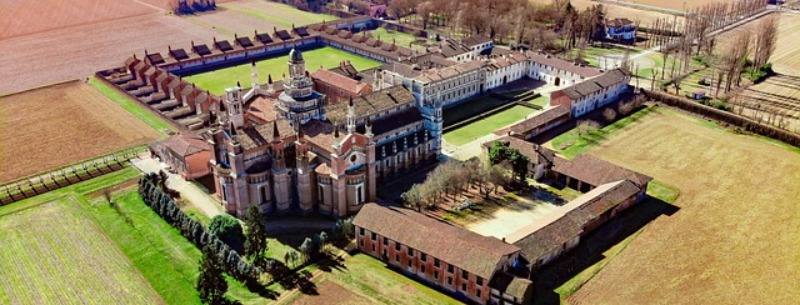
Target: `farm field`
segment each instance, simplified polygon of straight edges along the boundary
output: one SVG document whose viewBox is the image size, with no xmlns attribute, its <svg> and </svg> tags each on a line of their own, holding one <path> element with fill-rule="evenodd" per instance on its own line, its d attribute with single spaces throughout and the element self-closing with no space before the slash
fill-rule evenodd
<svg viewBox="0 0 800 305">
<path fill-rule="evenodd" d="M 69 1 L 49 0 L 41 0 L 37 1 L 2 1 L 0 12 L 0 40 L 8 38 L 84 24 L 90 24 L 102 21 L 113 20 L 129 17 L 158 13 L 157 9 L 133 0 L 73 0 Z"/>
<path fill-rule="evenodd" d="M 201 252 L 141 201 L 134 187 L 120 189 L 120 185 L 126 184 L 139 178 L 141 174 L 135 168 L 129 167 L 119 171 L 79 183 L 35 197 L 20 201 L 0 208 L 0 217 L 28 209 L 37 209 L 48 202 L 71 198 L 70 206 L 78 213 L 81 223 L 91 223 L 97 228 L 97 232 L 111 241 L 111 248 L 116 245 L 140 274 L 160 297 L 158 302 L 148 302 L 143 304 L 199 304 L 200 300 L 194 286 L 197 279 Z M 247 290 L 241 283 L 228 278 L 229 289 L 227 295 L 247 305 L 267 303 L 268 300 Z M 290 249 L 276 240 L 269 239 L 270 255 Z M 116 209 L 109 205 L 103 197 L 101 190 L 114 187 L 113 200 L 116 204 Z M 272 292 L 281 293 L 286 290 L 277 284 L 269 287 Z M 4 301 L 0 293 L 0 302 Z"/>
<path fill-rule="evenodd" d="M 776 48 L 770 59 L 773 64 L 773 70 L 780 74 L 795 76 L 800 76 L 800 50 L 796 46 L 796 41 L 800 40 L 800 15 L 788 13 L 781 13 L 779 19 L 779 30 Z M 750 31 L 754 36 L 764 17 L 747 23 L 735 29 L 719 35 L 716 39 L 718 45 L 716 50 L 723 50 L 730 47 L 731 43 L 735 43 L 735 38 L 741 31 Z"/>
<path fill-rule="evenodd" d="M 300 10 L 288 5 L 269 1 L 251 0 L 246 0 L 242 1 L 232 1 L 231 3 L 219 5 L 222 10 L 205 16 L 211 16 L 225 10 L 232 11 L 243 15 L 247 15 L 261 21 L 255 24 L 259 30 L 272 30 L 274 26 L 279 29 L 291 29 L 293 25 L 298 27 L 310 24 L 338 19 L 337 17 L 331 15 L 321 14 L 317 14 Z M 248 31 L 252 32 L 253 28 Z"/>
<path fill-rule="evenodd" d="M 183 78 L 187 81 L 195 84 L 199 87 L 205 89 L 210 90 L 211 93 L 220 95 L 224 94 L 224 90 L 235 85 L 237 81 L 241 82 L 244 87 L 250 85 L 251 63 L 236 66 L 190 76 Z M 306 65 L 306 69 L 311 73 L 318 70 L 322 65 L 327 69 L 337 67 L 342 60 L 350 60 L 353 65 L 360 71 L 378 67 L 382 64 L 378 62 L 368 59 L 343 51 L 329 47 L 325 47 L 303 52 L 302 53 Z M 274 81 L 280 80 L 283 74 L 288 75 L 288 55 L 264 60 L 257 62 L 257 66 L 261 83 L 266 82 L 268 75 L 272 75 Z"/>
<path fill-rule="evenodd" d="M 317 295 L 300 295 L 297 299 L 290 302 L 283 302 L 283 304 L 300 305 L 330 304 L 331 305 L 349 305 L 372 304 L 379 304 L 372 300 L 368 299 L 368 297 L 357 294 L 329 280 L 323 280 L 316 284 L 318 293 Z"/>
<path fill-rule="evenodd" d="M 773 63 L 773 70 L 781 74 L 796 76 L 800 76 L 800 48 L 797 47 L 797 41 L 800 41 L 800 15 L 784 13 L 780 18 L 779 33 L 777 45 L 775 51 L 769 60 Z"/>
<path fill-rule="evenodd" d="M 674 15 L 650 10 L 645 10 L 619 5 L 615 5 L 607 2 L 603 3 L 590 0 L 571 0 L 571 4 L 576 8 L 582 10 L 593 5 L 601 4 L 606 8 L 607 14 L 606 18 L 627 18 L 635 22 L 639 21 L 641 26 L 648 26 L 656 20 L 660 18 L 674 18 Z M 533 2 L 544 4 L 552 3 L 552 0 L 529 0 Z M 677 19 L 681 20 L 682 16 Z"/>
<path fill-rule="evenodd" d="M 646 226 L 633 242 L 567 301 L 571 304 L 743 304 L 749 303 L 772 304 L 794 303 L 795 292 L 800 288 L 800 270 L 796 265 L 800 246 L 796 239 L 800 232 L 800 220 L 794 214 L 800 193 L 800 150 L 761 137 L 738 135 L 709 122 L 672 110 L 662 110 L 642 120 L 635 129 L 627 129 L 608 138 L 589 153 L 653 177 L 680 190 L 680 196 L 673 204 L 681 208 L 674 215 L 658 218 Z"/>
<path fill-rule="evenodd" d="M 0 97 L 0 113 L 4 119 L 0 121 L 0 136 L 4 139 L 0 148 L 0 183 L 45 171 L 49 169 L 66 165 L 134 146 L 147 143 L 161 137 L 161 133 L 128 112 L 82 81 L 74 81 L 52 86 Z"/>
<path fill-rule="evenodd" d="M 83 304 L 164 304 L 159 296 L 134 266 L 93 221 L 87 221 L 87 216 L 79 210 L 77 200 L 70 195 L 53 201 L 19 211 L 4 213 L 6 209 L 0 210 L 0 239 L 4 247 L 0 254 L 0 268 L 4 271 L 0 281 L 0 304 L 59 304 L 79 302 Z"/>
<path fill-rule="evenodd" d="M 526 118 L 536 111 L 532 108 L 520 105 L 516 105 L 508 109 L 450 131 L 444 134 L 444 140 L 448 143 L 457 146 L 463 145 L 489 134 L 498 129 L 513 124 Z"/>
<path fill-rule="evenodd" d="M 0 95 L 62 81 L 81 78 L 91 75 L 98 70 L 121 66 L 127 57 L 135 53 L 141 58 L 145 51 L 167 53 L 168 46 L 188 48 L 192 39 L 196 42 L 211 42 L 215 32 L 174 16 L 156 14 L 82 25 L 8 39 L 0 41 L 0 49 L 4 50 L 0 62 Z"/>
<path fill-rule="evenodd" d="M 766 115 L 754 112 L 754 109 L 759 109 L 773 111 L 781 114 L 787 122 L 786 129 L 797 132 L 800 132 L 800 78 L 791 76 L 779 75 L 768 78 L 763 82 L 751 86 L 743 90 L 740 94 L 740 98 L 737 102 L 743 104 L 746 108 L 744 115 L 753 118 L 763 117 L 762 119 L 766 120 Z"/>
</svg>

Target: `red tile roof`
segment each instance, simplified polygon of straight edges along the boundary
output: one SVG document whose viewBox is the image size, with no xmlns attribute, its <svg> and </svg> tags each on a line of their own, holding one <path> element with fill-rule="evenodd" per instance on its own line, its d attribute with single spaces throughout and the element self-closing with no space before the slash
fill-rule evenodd
<svg viewBox="0 0 800 305">
<path fill-rule="evenodd" d="M 365 83 L 352 79 L 340 74 L 324 69 L 320 69 L 315 72 L 311 74 L 312 79 L 328 84 L 337 88 L 345 91 L 351 95 L 359 95 L 370 85 Z"/>
<path fill-rule="evenodd" d="M 553 170 L 562 174 L 596 186 L 607 183 L 627 179 L 639 186 L 645 185 L 653 178 L 589 155 L 581 155 L 570 161 L 559 158 L 556 159 Z"/>
<path fill-rule="evenodd" d="M 504 257 L 517 253 L 521 249 L 493 237 L 488 237 L 441 222 L 419 213 L 407 209 L 392 207 L 386 207 L 371 203 L 364 205 L 352 222 L 356 225 L 439 259 L 488 280 L 492 278 L 495 270 Z"/>
</svg>

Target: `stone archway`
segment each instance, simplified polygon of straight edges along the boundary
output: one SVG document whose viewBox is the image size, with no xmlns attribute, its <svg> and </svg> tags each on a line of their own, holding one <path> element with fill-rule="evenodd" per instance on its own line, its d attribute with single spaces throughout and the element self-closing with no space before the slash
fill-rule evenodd
<svg viewBox="0 0 800 305">
<path fill-rule="evenodd" d="M 554 81 L 555 86 L 560 86 L 561 82 L 561 81 L 560 77 L 556 77 L 555 82 Z"/>
</svg>

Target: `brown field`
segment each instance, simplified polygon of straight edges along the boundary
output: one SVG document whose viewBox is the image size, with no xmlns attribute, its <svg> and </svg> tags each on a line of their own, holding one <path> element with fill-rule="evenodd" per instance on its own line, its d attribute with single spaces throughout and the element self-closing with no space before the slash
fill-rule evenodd
<svg viewBox="0 0 800 305">
<path fill-rule="evenodd" d="M 81 81 L 75 81 L 7 96 L 0 97 L 0 146 L 0 183 L 41 172 L 51 168 L 62 166 L 154 140 L 160 137 L 159 133 L 127 112 L 94 89 Z"/>
<path fill-rule="evenodd" d="M 125 59 L 135 52 L 141 57 L 146 49 L 152 52 L 157 51 L 165 54 L 168 46 L 188 48 L 191 40 L 198 42 L 210 42 L 215 32 L 174 16 L 160 15 L 148 15 L 113 21 L 108 21 L 83 25 L 36 34 L 23 36 L 0 41 L 0 47 L 3 51 L 0 60 L 0 94 L 9 93 L 56 82 L 88 76 L 99 70 L 122 65 Z"/>
<path fill-rule="evenodd" d="M 800 38 L 800 15 L 787 13 L 780 14 L 779 35 L 777 45 L 775 51 L 770 59 L 773 64 L 773 70 L 780 74 L 795 76 L 800 76 L 800 49 L 796 45 Z M 716 39 L 717 45 L 716 50 L 724 50 L 730 47 L 738 33 L 745 31 L 751 31 L 754 36 L 762 18 L 759 19 L 749 22 L 735 29 L 719 35 Z"/>
<path fill-rule="evenodd" d="M 656 7 L 657 8 L 661 8 L 678 11 L 683 11 L 685 10 L 703 6 L 710 3 L 725 2 L 733 2 L 736 0 L 704 0 L 682 1 L 656 0 L 605 0 L 611 2 L 619 2 L 632 4 L 639 5 Z"/>
<path fill-rule="evenodd" d="M 290 304 L 295 305 L 313 305 L 318 304 L 341 305 L 357 305 L 372 304 L 373 302 L 360 296 L 345 288 L 329 280 L 324 280 L 316 286 L 319 295 L 304 295 Z"/>
<path fill-rule="evenodd" d="M 744 114 L 750 117 L 756 117 L 760 114 L 752 110 L 764 110 L 780 114 L 786 118 L 788 122 L 787 129 L 796 132 L 800 131 L 800 78 L 792 76 L 779 75 L 771 77 L 760 83 L 743 90 L 741 93 L 739 101 L 748 110 Z"/>
<path fill-rule="evenodd" d="M 217 11 L 182 17 L 187 20 L 210 29 L 216 30 L 222 34 L 231 37 L 235 34 L 252 36 L 254 30 L 271 33 L 276 29 L 291 29 L 292 25 L 301 26 L 336 18 L 332 16 L 317 14 L 299 10 L 291 6 L 274 2 L 259 0 L 242 0 L 224 4 L 219 4 Z"/>
<path fill-rule="evenodd" d="M 681 209 L 671 216 L 657 218 L 618 256 L 567 301 L 572 304 L 795 304 L 800 290 L 800 219 L 797 215 L 800 188 L 800 150 L 787 148 L 760 138 L 738 135 L 701 120 L 670 110 L 664 109 L 641 121 L 638 125 L 608 139 L 590 153 L 610 161 L 650 175 L 665 183 L 680 188 L 681 195 L 675 203 Z"/>
<path fill-rule="evenodd" d="M 113 20 L 134 16 L 152 14 L 158 12 L 157 8 L 132 0 L 68 0 L 4 1 L 0 1 L 0 40 L 12 37 L 78 25 L 95 23 L 100 21 Z"/>
<path fill-rule="evenodd" d="M 663 18 L 674 18 L 674 15 L 653 11 L 643 10 L 624 6 L 598 2 L 590 0 L 571 0 L 571 3 L 577 8 L 581 10 L 596 4 L 601 4 L 606 8 L 607 18 L 627 18 L 636 22 L 639 22 L 640 26 L 649 27 L 656 19 Z M 539 3 L 551 3 L 553 0 L 530 0 Z M 680 21 L 683 18 L 679 17 Z"/>
<path fill-rule="evenodd" d="M 800 76 L 800 50 L 797 46 L 798 41 L 800 41 L 800 15 L 787 13 L 781 15 L 779 31 L 779 36 L 776 50 L 770 59 L 773 63 L 773 68 L 777 73 L 795 76 Z"/>
</svg>

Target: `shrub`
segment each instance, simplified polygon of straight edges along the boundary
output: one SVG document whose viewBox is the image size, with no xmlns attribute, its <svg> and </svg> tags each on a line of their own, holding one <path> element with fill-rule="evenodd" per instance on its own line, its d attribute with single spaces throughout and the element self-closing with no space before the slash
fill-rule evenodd
<svg viewBox="0 0 800 305">
<path fill-rule="evenodd" d="M 238 220 L 231 216 L 226 214 L 222 214 L 213 217 L 208 227 L 208 231 L 230 246 L 235 249 L 240 250 L 244 240 L 243 228 Z"/>
</svg>

